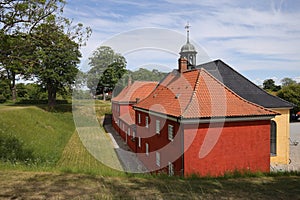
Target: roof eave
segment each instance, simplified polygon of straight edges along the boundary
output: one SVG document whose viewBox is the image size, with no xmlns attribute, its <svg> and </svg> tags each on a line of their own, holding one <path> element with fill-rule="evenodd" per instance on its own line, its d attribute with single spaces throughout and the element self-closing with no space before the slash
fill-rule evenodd
<svg viewBox="0 0 300 200">
<path fill-rule="evenodd" d="M 257 121 L 266 120 L 270 120 L 276 116 L 276 114 L 272 115 L 268 115 L 256 116 L 243 116 L 225 117 L 215 117 L 197 118 L 182 118 L 181 117 L 180 122 L 185 124 L 206 123 L 219 123 L 232 122 L 251 121 Z"/>
</svg>

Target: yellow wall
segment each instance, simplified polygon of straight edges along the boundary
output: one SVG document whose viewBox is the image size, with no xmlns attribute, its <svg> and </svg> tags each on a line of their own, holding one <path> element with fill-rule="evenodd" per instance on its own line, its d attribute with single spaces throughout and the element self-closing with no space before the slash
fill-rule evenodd
<svg viewBox="0 0 300 200">
<path fill-rule="evenodd" d="M 271 163 L 274 164 L 288 164 L 289 160 L 289 148 L 290 128 L 290 110 L 288 109 L 272 109 L 275 111 L 281 114 L 282 115 L 276 116 L 273 120 L 276 122 L 277 126 L 277 155 L 275 156 L 271 156 Z"/>
</svg>

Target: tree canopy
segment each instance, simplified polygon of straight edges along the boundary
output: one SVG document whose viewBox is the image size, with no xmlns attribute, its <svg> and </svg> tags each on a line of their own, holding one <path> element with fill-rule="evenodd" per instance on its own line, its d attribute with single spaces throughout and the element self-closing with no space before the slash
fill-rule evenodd
<svg viewBox="0 0 300 200">
<path fill-rule="evenodd" d="M 295 83 L 297 84 L 291 84 L 283 86 L 281 90 L 277 93 L 277 96 L 296 105 L 296 108 L 295 108 L 298 112 L 300 109 L 300 83 Z"/>
<path fill-rule="evenodd" d="M 0 3 L 0 40 L 2 41 L 0 45 L 0 64 L 1 76 L 6 78 L 10 81 L 10 85 L 13 101 L 16 97 L 16 75 L 26 79 L 35 78 L 41 86 L 48 90 L 49 106 L 55 105 L 56 93 L 64 90 L 72 84 L 78 71 L 77 66 L 81 55 L 79 50 L 80 46 L 85 44 L 91 33 L 90 27 L 85 28 L 81 23 L 74 25 L 71 20 L 62 16 L 65 0 L 6 0 Z"/>
<path fill-rule="evenodd" d="M 95 95 L 107 92 L 112 92 L 113 89 L 118 81 L 126 72 L 125 67 L 126 69 L 126 59 L 120 54 L 115 52 L 111 47 L 105 46 L 101 46 L 93 52 L 93 55 L 89 58 L 90 62 L 91 68 L 88 72 L 87 79 L 87 86 L 94 95 Z"/>
<path fill-rule="evenodd" d="M 78 44 L 70 39 L 64 32 L 63 29 L 56 24 L 54 21 L 39 25 L 34 32 L 35 38 L 35 42 L 34 40 L 36 46 L 35 55 L 38 59 L 32 71 L 39 84 L 43 86 L 47 90 L 48 94 L 48 100 L 50 106 L 54 106 L 56 98 L 56 93 L 60 91 L 64 91 L 70 85 L 74 83 L 76 75 L 78 71 L 77 66 L 79 64 L 81 55 Z"/>
<path fill-rule="evenodd" d="M 264 81 L 263 84 L 263 89 L 266 90 L 273 92 L 276 92 L 280 90 L 281 88 L 281 86 L 275 85 L 275 81 L 272 79 L 268 79 Z"/>
</svg>

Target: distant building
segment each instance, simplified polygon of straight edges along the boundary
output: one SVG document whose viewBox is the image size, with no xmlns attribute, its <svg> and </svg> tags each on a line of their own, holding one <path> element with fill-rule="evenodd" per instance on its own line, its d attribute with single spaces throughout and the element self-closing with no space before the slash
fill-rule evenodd
<svg viewBox="0 0 300 200">
<path fill-rule="evenodd" d="M 132 107 L 134 105 L 139 101 L 147 97 L 154 89 L 157 86 L 158 82 L 142 81 L 136 81 L 132 84 L 129 78 L 128 84 L 116 97 L 112 98 L 112 114 L 113 116 L 112 121 L 112 125 L 114 128 L 126 142 L 134 151 L 135 145 L 134 141 L 129 139 L 136 134 L 135 117 L 135 113 Z"/>
</svg>

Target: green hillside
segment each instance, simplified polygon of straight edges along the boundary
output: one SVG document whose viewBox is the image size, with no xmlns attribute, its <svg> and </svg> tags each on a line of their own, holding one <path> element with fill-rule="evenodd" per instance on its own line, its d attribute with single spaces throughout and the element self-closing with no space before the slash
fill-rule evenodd
<svg viewBox="0 0 300 200">
<path fill-rule="evenodd" d="M 98 174 L 106 176 L 124 175 L 124 173 L 112 169 L 104 165 L 92 156 L 85 147 L 80 139 L 75 128 L 72 111 L 72 105 L 62 105 L 58 107 L 56 112 L 49 112 L 45 110 L 46 106 L 10 106 L 0 105 L 0 169 L 23 169 L 28 170 L 73 172 L 77 173 Z M 97 100 L 95 107 L 100 120 L 104 114 L 110 112 L 110 103 L 104 103 Z M 105 151 L 105 155 L 111 158 L 117 158 L 114 151 Z M 85 106 L 81 107 L 77 105 L 76 110 L 80 112 L 83 117 L 85 114 Z M 10 154 L 4 157 L 5 152 Z M 22 156 L 27 158 L 20 159 Z M 97 135 L 99 133 L 93 133 Z M 20 157 L 18 154 L 22 154 Z"/>
<path fill-rule="evenodd" d="M 25 107 L 9 106 L 0 106 L 0 138 L 16 138 L 22 144 L 24 149 L 31 150 L 36 162 L 43 165 L 52 166 L 59 160 L 65 146 L 74 132 L 75 128 L 71 112 L 48 112 L 41 108 L 34 106 Z"/>
</svg>

